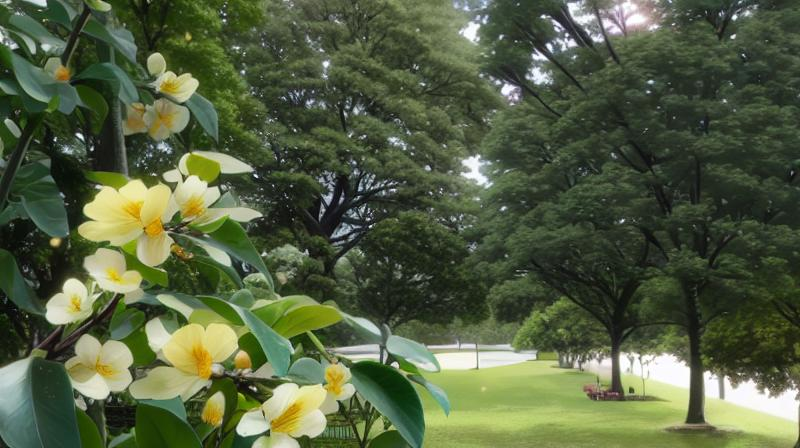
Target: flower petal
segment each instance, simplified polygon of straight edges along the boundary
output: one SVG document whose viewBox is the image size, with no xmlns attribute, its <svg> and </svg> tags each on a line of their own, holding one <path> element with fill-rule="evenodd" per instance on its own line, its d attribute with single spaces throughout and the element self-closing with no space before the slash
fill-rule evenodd
<svg viewBox="0 0 800 448">
<path fill-rule="evenodd" d="M 235 332 L 228 326 L 223 324 L 213 323 L 206 328 L 203 342 L 203 346 L 207 349 L 214 362 L 222 362 L 229 358 L 238 348 L 238 339 Z"/>
<path fill-rule="evenodd" d="M 159 366 L 150 371 L 146 377 L 133 382 L 129 387 L 129 391 L 133 397 L 139 400 L 144 399 L 156 399 L 160 400 L 169 399 L 180 396 L 183 401 L 187 401 L 189 399 L 204 387 L 210 385 L 211 381 L 202 379 L 194 375 L 188 375 L 175 368 L 171 367 Z"/>
<path fill-rule="evenodd" d="M 245 413 L 237 425 L 236 430 L 237 434 L 246 437 L 261 434 L 269 430 L 269 423 L 265 418 L 261 408 L 256 408 L 256 409 Z"/>
</svg>

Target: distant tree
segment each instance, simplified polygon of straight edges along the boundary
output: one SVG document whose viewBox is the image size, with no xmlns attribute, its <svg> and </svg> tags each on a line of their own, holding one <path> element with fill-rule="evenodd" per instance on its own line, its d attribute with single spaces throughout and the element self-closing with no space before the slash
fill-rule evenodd
<svg viewBox="0 0 800 448">
<path fill-rule="evenodd" d="M 660 319 L 679 325 L 687 338 L 687 360 L 691 370 L 687 423 L 705 423 L 702 339 L 709 325 L 746 301 L 746 287 L 765 258 L 776 256 L 792 262 L 798 253 L 790 235 L 798 224 L 797 154 L 800 138 L 796 125 L 800 118 L 795 100 L 800 48 L 796 25 L 800 14 L 796 1 L 659 1 L 661 22 L 627 36 L 613 35 L 596 19 L 588 27 L 575 22 L 567 1 L 525 2 L 497 0 L 486 9 L 487 26 L 481 28 L 482 40 L 487 46 L 486 68 L 499 80 L 517 88 L 516 98 L 533 110 L 528 120 L 538 122 L 537 139 L 512 140 L 512 146 L 533 148 L 527 151 L 513 149 L 501 156 L 507 163 L 492 181 L 498 186 L 500 177 L 522 178 L 513 161 L 552 160 L 561 180 L 543 183 L 532 182 L 518 193 L 518 210 L 509 206 L 505 222 L 512 226 L 540 202 L 539 196 L 551 189 L 593 184 L 616 186 L 596 195 L 600 205 L 616 206 L 616 223 L 632 232 L 618 241 L 632 243 L 635 231 L 658 269 L 646 271 L 663 283 Z M 581 251 L 595 243 L 588 234 L 577 234 L 562 244 Z M 530 260 L 521 258 L 507 271 L 530 269 Z M 605 269 L 607 277 L 620 278 L 617 267 Z M 552 268 L 575 268 L 564 260 Z M 572 160 L 580 170 L 563 170 Z M 614 202 L 621 194 L 627 198 L 624 203 Z"/>
<path fill-rule="evenodd" d="M 484 291 L 480 284 L 472 280 L 472 275 L 463 262 L 468 255 L 467 243 L 454 231 L 432 220 L 424 214 L 409 212 L 383 221 L 377 225 L 363 241 L 358 252 L 347 258 L 352 267 L 352 282 L 355 294 L 355 305 L 359 310 L 391 328 L 412 320 L 433 323 L 449 323 L 455 316 L 475 320 L 484 316 Z"/>
<path fill-rule="evenodd" d="M 467 181 L 461 177 L 463 159 L 477 152 L 477 146 L 486 128 L 487 113 L 499 105 L 498 96 L 487 81 L 479 76 L 477 46 L 459 33 L 469 19 L 448 0 L 414 0 L 399 2 L 368 0 L 304 0 L 291 2 L 267 0 L 265 21 L 253 30 L 237 51 L 241 70 L 256 96 L 267 110 L 261 137 L 271 159 L 259 167 L 259 178 L 248 195 L 269 206 L 269 218 L 262 221 L 262 234 L 269 235 L 276 227 L 292 229 L 300 247 L 324 262 L 326 274 L 332 272 L 338 259 L 355 247 L 378 222 L 409 209 L 429 210 L 462 195 Z"/>
<path fill-rule="evenodd" d="M 559 359 L 559 366 L 563 368 L 573 368 L 577 362 L 579 370 L 595 354 L 603 350 L 606 346 L 606 342 L 603 337 L 604 330 L 597 321 L 568 299 L 563 298 L 542 310 L 535 310 L 520 328 L 514 338 L 513 346 L 516 350 L 531 349 L 542 351 L 556 351 Z"/>
</svg>

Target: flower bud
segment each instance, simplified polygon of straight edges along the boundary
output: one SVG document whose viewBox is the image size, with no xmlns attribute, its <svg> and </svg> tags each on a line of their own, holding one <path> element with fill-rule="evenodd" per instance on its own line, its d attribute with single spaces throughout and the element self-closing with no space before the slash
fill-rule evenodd
<svg viewBox="0 0 800 448">
<path fill-rule="evenodd" d="M 157 52 L 150 55 L 147 60 L 147 68 L 150 75 L 154 76 L 158 76 L 166 71 L 166 62 L 164 58 L 160 53 Z"/>
<path fill-rule="evenodd" d="M 246 351 L 240 350 L 236 355 L 234 359 L 234 364 L 235 368 L 240 370 L 252 368 L 252 363 L 251 359 L 249 355 Z"/>
</svg>

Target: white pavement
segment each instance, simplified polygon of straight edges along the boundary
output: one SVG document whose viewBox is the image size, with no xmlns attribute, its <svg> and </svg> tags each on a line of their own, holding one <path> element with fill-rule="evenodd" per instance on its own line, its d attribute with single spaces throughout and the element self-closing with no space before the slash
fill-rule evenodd
<svg viewBox="0 0 800 448">
<path fill-rule="evenodd" d="M 776 397 L 771 397 L 758 391 L 757 387 L 751 382 L 741 384 L 735 388 L 726 379 L 725 384 L 725 400 L 734 404 L 794 421 L 798 420 L 798 403 L 796 399 L 797 392 L 788 392 Z M 659 356 L 651 364 L 645 366 L 645 376 L 649 375 L 649 379 L 688 389 L 689 381 L 689 368 L 683 363 L 672 356 Z M 719 398 L 719 387 L 717 377 L 706 371 L 705 378 L 705 386 L 706 396 L 712 398 Z M 586 369 L 606 376 L 610 375 L 611 369 L 610 360 L 605 360 L 601 363 L 593 362 L 586 365 Z M 627 358 L 623 355 L 620 360 L 622 372 L 629 372 L 630 363 Z M 635 361 L 633 371 L 634 375 L 641 375 L 641 370 L 637 360 Z"/>
<path fill-rule="evenodd" d="M 516 353 L 510 350 L 510 345 L 481 345 L 478 360 L 480 369 L 511 365 L 536 359 L 536 352 L 530 352 Z M 457 345 L 432 345 L 427 348 L 436 351 L 446 350 L 449 352 L 435 354 L 443 370 L 466 370 L 476 368 L 475 344 L 462 344 L 460 352 Z M 332 351 L 346 356 L 351 359 L 372 359 L 377 360 L 379 347 L 375 345 L 362 345 L 337 348 Z"/>
</svg>

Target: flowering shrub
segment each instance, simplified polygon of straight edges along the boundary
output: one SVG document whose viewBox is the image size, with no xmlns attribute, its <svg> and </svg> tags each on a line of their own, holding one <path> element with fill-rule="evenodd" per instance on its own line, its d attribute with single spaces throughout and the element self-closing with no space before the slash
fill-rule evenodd
<svg viewBox="0 0 800 448">
<path fill-rule="evenodd" d="M 349 421 L 361 447 L 422 446 L 425 419 L 413 382 L 428 390 L 447 412 L 450 406 L 443 391 L 425 380 L 420 370 L 439 370 L 435 357 L 419 344 L 381 330 L 369 321 L 342 313 L 334 303 L 319 303 L 307 296 L 280 297 L 275 291 L 274 280 L 242 225 L 262 215 L 240 203 L 219 182 L 223 176 L 246 175 L 253 170 L 248 164 L 219 152 L 193 151 L 183 155 L 177 166 L 152 183 L 107 172 L 86 172 L 86 178 L 98 183 L 95 197 L 83 207 L 84 221 L 77 227 L 77 235 L 100 246 L 83 260 L 84 275 L 65 280 L 62 290 L 41 305 L 10 252 L 0 249 L 0 290 L 22 312 L 44 318 L 53 328 L 29 356 L 0 368 L 0 437 L 10 447 L 261 447 L 290 448 L 324 433 L 330 413 Z M 123 134 L 145 133 L 155 141 L 168 140 L 194 120 L 214 139 L 217 134 L 216 111 L 197 91 L 200 83 L 188 73 L 175 74 L 160 53 L 148 56 L 145 67 L 139 67 L 131 34 L 103 24 L 95 15 L 111 13 L 108 2 L 86 0 L 79 13 L 63 0 L 48 0 L 45 7 L 10 10 L 0 4 L 0 25 L 10 40 L 0 50 L 3 125 L 0 136 L 6 148 L 14 148 L 5 161 L 0 184 L 0 225 L 27 218 L 55 239 L 69 235 L 64 206 L 46 160 L 27 161 L 29 147 L 43 123 L 56 115 L 104 122 L 110 100 L 123 102 Z M 331 355 L 312 332 L 339 323 L 347 324 L 367 343 L 380 344 L 388 354 L 387 362 L 353 361 Z M 240 290 L 226 294 L 188 295 L 170 289 L 170 273 L 160 267 L 170 256 L 204 265 L 199 275 L 225 277 Z M 121 57 L 129 71 L 109 59 L 74 73 L 72 57 L 77 43 L 84 40 L 108 46 Z M 106 427 L 105 402 L 135 408 L 135 417 L 121 426 Z M 255 298 L 239 275 L 248 272 L 267 296 Z M 107 88 L 114 93 L 110 99 L 99 93 Z M 374 425 L 385 417 L 392 425 Z"/>
</svg>

